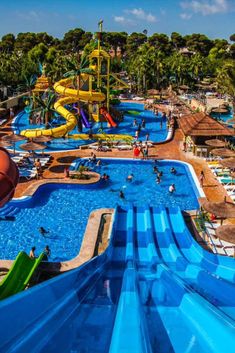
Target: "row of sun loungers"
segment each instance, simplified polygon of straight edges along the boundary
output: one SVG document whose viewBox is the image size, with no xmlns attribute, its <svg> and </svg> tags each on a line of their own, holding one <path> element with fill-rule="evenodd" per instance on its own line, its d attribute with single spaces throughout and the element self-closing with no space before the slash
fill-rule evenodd
<svg viewBox="0 0 235 353">
<path fill-rule="evenodd" d="M 216 236 L 216 227 L 217 229 L 220 225 L 221 224 L 215 223 L 205 222 L 205 225 L 208 237 L 208 240 L 213 251 L 214 252 L 221 255 L 234 256 L 234 252 L 235 248 L 234 244 L 230 243 L 226 241 L 222 240 Z"/>
<path fill-rule="evenodd" d="M 42 168 L 45 168 L 50 162 L 51 156 L 42 155 L 38 155 L 34 158 L 23 153 L 20 153 L 20 154 L 16 156 L 12 156 L 11 159 L 16 163 L 17 163 L 19 169 L 19 173 L 21 178 L 32 179 L 36 177 L 37 173 L 36 167 L 34 166 L 34 162 L 36 159 L 40 159 L 41 164 Z"/>
<path fill-rule="evenodd" d="M 231 198 L 234 202 L 235 200 L 235 178 L 231 176 L 231 170 L 228 168 L 224 168 L 220 165 L 219 160 L 216 160 L 212 161 L 208 161 L 208 165 L 215 177 L 224 187 L 227 193 Z"/>
<path fill-rule="evenodd" d="M 93 144 L 88 147 L 96 151 L 110 151 L 113 149 L 109 146 L 104 144 L 105 145 L 100 146 L 97 144 Z M 131 150 L 133 149 L 133 145 L 128 144 L 124 144 L 118 143 L 116 145 L 114 144 L 113 148 L 115 148 L 119 150 Z M 154 144 L 150 141 L 147 142 L 148 147 L 152 147 L 153 145 Z M 139 144 L 137 143 L 136 145 L 138 146 Z"/>
</svg>

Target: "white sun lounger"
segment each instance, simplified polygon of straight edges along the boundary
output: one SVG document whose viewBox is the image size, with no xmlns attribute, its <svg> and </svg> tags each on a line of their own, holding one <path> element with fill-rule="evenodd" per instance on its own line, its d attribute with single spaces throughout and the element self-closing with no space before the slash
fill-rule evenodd
<svg viewBox="0 0 235 353">
<path fill-rule="evenodd" d="M 128 145 L 121 145 L 116 147 L 118 148 L 116 149 L 121 150 L 132 150 L 132 146 Z"/>
</svg>

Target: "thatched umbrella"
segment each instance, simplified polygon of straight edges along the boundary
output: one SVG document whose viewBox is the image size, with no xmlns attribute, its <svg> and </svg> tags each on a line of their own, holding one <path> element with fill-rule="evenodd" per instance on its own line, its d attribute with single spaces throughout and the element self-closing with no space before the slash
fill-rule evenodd
<svg viewBox="0 0 235 353">
<path fill-rule="evenodd" d="M 217 217 L 219 217 L 223 219 L 228 218 L 235 218 L 235 204 L 233 203 L 227 202 L 225 197 L 225 201 L 221 202 L 211 202 L 207 200 L 203 200 L 200 205 L 204 208 L 203 209 L 210 213 L 214 214 Z"/>
<path fill-rule="evenodd" d="M 5 147 L 7 147 L 12 146 L 12 143 L 7 141 L 5 141 L 1 139 L 0 142 L 0 146 Z"/>
<path fill-rule="evenodd" d="M 42 143 L 47 142 L 52 140 L 53 139 L 49 136 L 46 136 L 43 135 L 36 137 L 32 139 L 34 143 L 35 142 L 38 143 Z"/>
<path fill-rule="evenodd" d="M 229 112 L 227 111 L 229 110 L 221 107 L 217 107 L 219 108 L 212 108 L 212 113 L 217 113 L 221 114 Z"/>
<path fill-rule="evenodd" d="M 232 158 L 225 159 L 220 161 L 219 163 L 224 167 L 233 169 L 234 167 L 235 169 L 235 157 L 230 157 Z"/>
<path fill-rule="evenodd" d="M 227 143 L 224 141 L 222 141 L 218 139 L 209 139 L 211 140 L 206 140 L 205 143 L 206 145 L 214 147 L 225 147 Z"/>
<path fill-rule="evenodd" d="M 211 154 L 221 157 L 234 157 L 235 155 L 235 151 L 229 150 L 231 149 L 223 148 L 216 148 L 218 149 L 214 149 L 210 151 Z"/>
<path fill-rule="evenodd" d="M 147 91 L 148 95 L 157 95 L 161 92 L 159 90 L 155 89 L 151 89 Z"/>
<path fill-rule="evenodd" d="M 13 144 L 14 153 L 15 155 L 15 144 L 16 142 L 25 140 L 26 138 L 23 136 L 15 134 L 10 134 L 12 135 L 7 135 L 2 138 L 2 140 L 3 140 L 11 144 Z"/>
<path fill-rule="evenodd" d="M 190 87 L 186 85 L 183 85 L 179 86 L 179 89 L 184 90 L 188 90 L 189 88 Z"/>
<path fill-rule="evenodd" d="M 216 235 L 221 239 L 229 242 L 235 244 L 235 225 L 225 225 L 218 227 L 216 230 Z"/>
<path fill-rule="evenodd" d="M 22 149 L 30 152 L 33 153 L 33 157 L 35 160 L 35 156 L 33 152 L 39 150 L 43 150 L 47 147 L 44 145 L 32 142 L 28 142 L 28 143 L 23 144 L 20 146 L 21 148 Z"/>
</svg>

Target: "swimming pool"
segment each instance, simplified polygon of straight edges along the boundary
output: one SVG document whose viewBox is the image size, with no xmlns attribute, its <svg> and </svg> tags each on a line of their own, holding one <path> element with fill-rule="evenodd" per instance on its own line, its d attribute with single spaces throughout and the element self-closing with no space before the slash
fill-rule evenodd
<svg viewBox="0 0 235 353">
<path fill-rule="evenodd" d="M 0 259 L 14 259 L 20 250 L 29 251 L 32 246 L 36 246 L 38 254 L 48 244 L 52 251 L 52 261 L 59 261 L 71 259 L 77 255 L 79 251 L 90 212 L 95 209 L 110 207 L 115 207 L 117 203 L 125 205 L 129 202 L 139 205 L 148 204 L 152 205 L 177 206 L 185 210 L 197 209 L 199 192 L 190 173 L 187 165 L 174 161 L 158 161 L 156 165 L 163 173 L 161 184 L 156 184 L 153 171 L 154 161 L 118 160 L 102 159 L 102 166 L 97 169 L 100 173 L 106 173 L 110 176 L 110 180 L 106 182 L 102 181 L 96 184 L 90 185 L 58 184 L 47 184 L 40 187 L 34 195 L 25 201 L 12 201 L 8 204 L 11 208 L 9 220 L 0 219 Z M 49 231 L 47 239 L 40 235 L 38 228 L 42 226 Z M 169 194 L 168 188 L 171 183 L 175 183 L 176 189 L 175 194 Z M 127 182 L 125 177 L 132 172 L 134 177 L 132 182 Z M 169 172 L 173 165 L 177 171 L 177 175 L 173 175 Z M 120 189 L 124 192 L 125 200 L 121 200 L 119 196 Z"/>
<path fill-rule="evenodd" d="M 118 128 L 109 128 L 107 122 L 97 123 L 93 124 L 92 129 L 92 133 L 98 133 L 102 126 L 103 131 L 108 134 L 126 134 L 134 137 L 137 128 L 133 126 L 133 119 L 136 118 L 137 122 L 140 123 L 144 118 L 146 122 L 146 127 L 141 129 L 139 136 L 139 139 L 145 140 L 147 134 L 149 134 L 149 140 L 156 142 L 160 142 L 166 140 L 167 136 L 167 132 L 166 119 L 163 119 L 161 127 L 161 112 L 156 117 L 152 111 L 144 110 L 144 105 L 135 103 L 122 103 L 115 107 L 124 112 L 124 120 L 118 124 Z M 89 144 L 95 142 L 94 140 L 85 140 L 75 139 L 70 136 L 70 138 L 65 138 L 55 139 L 45 144 L 47 145 L 46 152 L 54 152 L 77 149 L 79 146 Z M 13 126 L 15 133 L 20 134 L 21 131 L 27 129 L 43 128 L 43 125 L 29 125 L 28 113 L 22 110 L 15 119 Z M 128 110 L 138 110 L 139 114 L 138 116 L 125 113 Z M 16 143 L 16 149 L 20 151 L 20 145 L 26 142 L 24 141 L 20 141 Z M 76 127 L 74 130 L 70 132 L 70 135 L 79 133 Z M 83 128 L 83 133 L 88 133 L 90 129 Z M 61 124 L 65 123 L 65 119 L 61 118 L 60 119 Z"/>
</svg>

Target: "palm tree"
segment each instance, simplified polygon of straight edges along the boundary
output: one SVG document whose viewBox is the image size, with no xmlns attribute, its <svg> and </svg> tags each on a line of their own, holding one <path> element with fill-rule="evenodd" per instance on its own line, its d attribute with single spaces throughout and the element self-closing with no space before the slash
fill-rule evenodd
<svg viewBox="0 0 235 353">
<path fill-rule="evenodd" d="M 81 76 L 80 76 L 82 73 L 87 74 L 94 74 L 94 71 L 90 68 L 89 67 L 89 61 L 87 57 L 86 56 L 82 56 L 80 62 L 79 61 L 77 57 L 78 56 L 74 56 L 69 60 L 67 60 L 67 66 L 69 70 L 69 71 L 64 74 L 64 77 L 72 77 L 73 79 L 73 84 L 75 88 L 79 90 L 81 87 Z"/>
<path fill-rule="evenodd" d="M 45 125 L 47 126 L 49 122 L 53 117 L 55 112 L 54 105 L 54 104 L 56 100 L 56 94 L 52 91 L 51 90 L 47 90 L 44 94 L 43 96 L 35 96 L 35 102 L 37 106 L 37 108 L 32 111 L 37 112 L 41 112 Z"/>
<path fill-rule="evenodd" d="M 21 90 L 19 91 L 24 91 L 29 92 L 29 95 L 31 98 L 32 94 L 32 90 L 34 87 L 37 80 L 37 75 L 35 75 L 37 74 L 33 75 L 29 77 L 28 77 L 25 75 L 23 75 L 24 79 L 24 83 L 21 84 L 17 87 Z"/>
<path fill-rule="evenodd" d="M 218 84 L 218 90 L 231 96 L 232 100 L 233 108 L 234 113 L 235 111 L 235 63 L 229 60 L 225 62 L 223 66 L 217 69 L 217 75 L 216 80 Z"/>
</svg>

